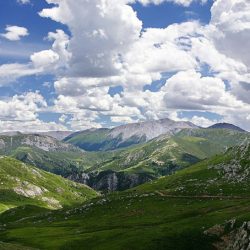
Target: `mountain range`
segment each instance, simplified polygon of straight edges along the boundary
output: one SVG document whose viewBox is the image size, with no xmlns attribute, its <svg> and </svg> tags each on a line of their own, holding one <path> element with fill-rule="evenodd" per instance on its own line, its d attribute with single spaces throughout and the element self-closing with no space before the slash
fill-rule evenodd
<svg viewBox="0 0 250 250">
<path fill-rule="evenodd" d="M 127 147 L 132 145 L 141 143 L 146 142 L 159 136 L 164 134 L 167 135 L 172 135 L 185 128 L 198 128 L 197 126 L 189 122 L 176 122 L 169 119 L 161 119 L 163 120 L 150 121 L 138 123 L 135 123 L 119 126 L 112 129 L 92 129 L 80 132 L 74 133 L 64 139 L 65 142 L 68 142 L 85 150 L 90 151 L 104 151 Z"/>
<path fill-rule="evenodd" d="M 88 185 L 98 190 L 107 191 L 124 190 L 165 175 L 169 175 L 178 170 L 189 166 L 204 159 L 225 151 L 227 147 L 231 147 L 240 143 L 247 138 L 249 138 L 249 133 L 242 131 L 236 127 L 228 126 L 230 129 L 225 129 L 225 123 L 220 129 L 220 123 L 214 128 L 200 128 L 188 122 L 175 122 L 167 119 L 156 121 L 152 121 L 143 123 L 123 125 L 113 129 L 93 129 L 71 134 L 62 141 L 43 134 L 23 134 L 19 133 L 9 136 L 0 136 L 0 154 L 12 156 L 17 159 L 52 173 L 58 174 L 68 179 Z M 127 145 L 121 143 L 121 141 L 126 141 Z M 92 150 L 98 145 L 97 151 Z M 101 145 L 105 145 L 104 149 Z"/>
</svg>

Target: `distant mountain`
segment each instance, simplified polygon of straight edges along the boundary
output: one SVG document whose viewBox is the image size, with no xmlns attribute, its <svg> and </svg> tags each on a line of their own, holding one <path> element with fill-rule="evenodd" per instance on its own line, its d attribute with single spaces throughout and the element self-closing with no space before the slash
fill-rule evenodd
<svg viewBox="0 0 250 250">
<path fill-rule="evenodd" d="M 80 151 L 80 149 L 70 144 L 56 140 L 56 139 L 46 135 L 34 134 L 23 134 L 19 133 L 12 136 L 13 135 L 4 135 L 0 136 L 0 153 L 6 153 L 10 152 L 19 147 L 21 147 L 25 146 L 37 148 L 45 151 L 50 152 L 55 151 L 53 152 L 68 151 Z"/>
<path fill-rule="evenodd" d="M 114 150 L 114 149 L 127 147 L 139 143 L 146 142 L 163 134 L 172 135 L 178 132 L 182 129 L 187 128 L 198 128 L 197 126 L 189 122 L 178 122 L 168 119 L 163 119 L 161 120 L 156 120 L 138 123 L 124 125 L 111 129 L 101 128 L 103 129 L 92 129 L 80 132 L 74 133 L 64 139 L 64 141 L 70 143 L 83 149 L 87 151 L 99 151 Z"/>
<path fill-rule="evenodd" d="M 166 134 L 173 134 L 182 129 L 187 128 L 198 128 L 198 127 L 190 122 L 182 122 L 184 121 L 177 122 L 166 118 L 166 119 L 147 121 L 145 122 L 129 124 L 120 126 L 115 128 L 110 131 L 110 136 L 114 138 L 115 138 L 121 135 L 123 140 L 124 141 L 129 139 L 135 136 L 140 138 L 145 137 L 146 141 L 148 141 L 159 136 L 159 135 Z"/>
<path fill-rule="evenodd" d="M 0 133 L 0 136 L 13 136 L 22 135 L 22 133 L 18 131 L 11 131 L 7 132 L 4 132 Z"/>
<path fill-rule="evenodd" d="M 37 134 L 49 136 L 54 138 L 58 140 L 62 140 L 69 136 L 69 135 L 73 133 L 72 131 L 50 131 L 46 132 L 41 132 L 37 133 Z"/>
<path fill-rule="evenodd" d="M 239 127 L 232 124 L 226 123 L 219 123 L 215 124 L 207 128 L 214 129 L 227 129 L 234 130 L 242 132 L 246 132 L 246 131 Z"/>
<path fill-rule="evenodd" d="M 23 162 L 7 157 L 0 157 L 0 213 L 4 210 L 14 207 L 24 205 L 34 205 L 42 207 L 56 209 L 64 207 L 62 206 L 76 205 L 90 198 L 96 197 L 97 193 L 95 191 L 84 185 L 75 183 L 58 176 L 46 172 L 29 165 L 23 163 Z"/>
<path fill-rule="evenodd" d="M 0 136 L 12 136 L 23 135 L 34 134 L 48 136 L 53 137 L 53 138 L 58 140 L 62 140 L 74 132 L 70 131 L 55 131 L 41 132 L 31 133 L 15 131 L 10 131 L 8 132 L 4 132 L 0 133 Z"/>
</svg>

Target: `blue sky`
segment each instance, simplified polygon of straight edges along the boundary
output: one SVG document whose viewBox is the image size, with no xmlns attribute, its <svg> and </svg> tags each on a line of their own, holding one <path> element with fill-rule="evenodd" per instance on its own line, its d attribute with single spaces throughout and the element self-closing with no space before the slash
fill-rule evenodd
<svg viewBox="0 0 250 250">
<path fill-rule="evenodd" d="M 107 12 L 103 17 L 98 6 L 100 1 L 95 0 L 96 6 L 85 0 L 63 0 L 61 5 L 49 4 L 44 0 L 30 0 L 29 4 L 16 0 L 0 1 L 0 100 L 3 106 L 14 107 L 18 112 L 10 109 L 2 119 L 6 122 L 8 130 L 22 129 L 18 123 L 22 109 L 35 120 L 26 126 L 39 130 L 56 129 L 80 130 L 94 126 L 114 126 L 128 122 L 168 117 L 178 120 L 189 120 L 203 126 L 222 121 L 235 122 L 248 128 L 247 121 L 248 99 L 244 89 L 240 89 L 239 75 L 248 73 L 248 63 L 242 55 L 237 53 L 237 48 L 232 47 L 221 49 L 220 44 L 224 43 L 231 46 L 231 41 L 220 41 L 213 36 L 214 30 L 228 32 L 221 29 L 217 16 L 227 10 L 220 7 L 221 0 L 214 1 L 184 0 L 174 0 L 164 1 L 160 4 L 154 4 L 154 0 L 146 6 L 144 0 L 129 5 L 120 0 L 107 7 Z M 37 103 L 36 99 L 27 101 L 26 93 L 36 93 L 46 104 Z M 9 38 L 6 27 L 20 27 L 14 30 L 17 39 Z M 113 8 L 121 13 L 116 22 Z M 211 8 L 214 4 L 216 9 L 213 20 Z M 69 12 L 74 16 L 73 20 L 64 16 Z M 238 108 L 242 109 L 241 117 L 236 117 Z M 227 73 L 235 71 L 235 79 Z M 225 0 L 226 6 L 233 5 L 229 0 Z M 64 37 L 58 35 L 57 30 L 61 30 Z M 53 32 L 52 38 L 48 39 L 49 32 Z M 59 8 L 59 18 L 54 8 Z M 88 69 L 93 73 L 89 78 Z M 45 9 L 53 9 L 48 14 Z M 129 15 L 126 19 L 121 15 Z M 120 59 L 114 63 L 118 55 Z M 212 60 L 215 56 L 218 60 Z M 226 64 L 221 65 L 220 61 Z M 213 58 L 208 57 L 213 54 Z M 184 98 L 180 97 L 184 93 Z"/>
</svg>

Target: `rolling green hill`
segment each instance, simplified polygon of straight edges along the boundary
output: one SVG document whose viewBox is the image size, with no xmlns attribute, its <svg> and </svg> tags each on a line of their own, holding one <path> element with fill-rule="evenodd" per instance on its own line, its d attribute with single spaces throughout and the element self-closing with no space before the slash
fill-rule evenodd
<svg viewBox="0 0 250 250">
<path fill-rule="evenodd" d="M 75 205 L 83 202 L 98 195 L 95 191 L 84 185 L 75 183 L 53 174 L 45 172 L 41 170 L 11 158 L 7 157 L 0 157 L 0 212 L 4 211 L 10 208 L 28 204 L 54 209 L 63 208 L 61 207 Z"/>
</svg>

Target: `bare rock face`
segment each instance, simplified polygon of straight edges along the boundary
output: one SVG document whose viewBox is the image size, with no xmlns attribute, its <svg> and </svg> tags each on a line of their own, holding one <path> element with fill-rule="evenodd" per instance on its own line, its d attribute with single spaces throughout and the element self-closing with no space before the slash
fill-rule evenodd
<svg viewBox="0 0 250 250">
<path fill-rule="evenodd" d="M 4 149 L 5 147 L 5 143 L 3 139 L 0 139 L 0 149 Z"/>
<path fill-rule="evenodd" d="M 10 151 L 17 148 L 21 146 L 25 146 L 34 147 L 48 152 L 51 151 L 55 152 L 66 151 L 64 152 L 71 151 L 81 151 L 80 149 L 70 144 L 63 142 L 60 141 L 52 137 L 43 135 L 35 134 L 19 134 L 15 136 L 0 136 L 0 148 L 1 150 Z"/>
<path fill-rule="evenodd" d="M 189 122 L 178 122 L 165 118 L 167 119 L 156 120 L 138 123 L 123 125 L 115 128 L 110 131 L 110 136 L 114 138 L 115 138 L 121 135 L 123 140 L 127 140 L 132 137 L 136 137 L 140 138 L 144 136 L 145 136 L 146 140 L 147 141 L 157 137 L 163 134 L 172 134 L 186 128 L 199 128 L 193 124 Z"/>
<path fill-rule="evenodd" d="M 212 245 L 216 248 L 214 249 L 223 250 L 249 250 L 250 248 L 250 221 L 246 221 L 239 227 L 237 227 L 237 221 L 234 219 L 228 221 L 221 225 L 216 225 L 208 229 L 203 233 L 206 235 L 211 236 L 215 236 L 220 240 L 216 242 Z"/>
<path fill-rule="evenodd" d="M 22 145 L 26 145 L 34 147 L 36 147 L 45 151 L 55 151 L 60 149 L 63 150 L 68 150 L 70 147 L 70 145 L 66 144 L 64 144 L 55 140 L 54 139 L 54 138 L 46 136 L 34 135 L 28 135 L 22 139 L 21 143 Z"/>
<path fill-rule="evenodd" d="M 248 222 L 244 222 L 242 226 L 236 231 L 232 238 L 233 238 L 231 243 L 228 245 L 226 249 L 229 250 L 249 250 L 250 248 L 250 221 Z"/>
<path fill-rule="evenodd" d="M 229 153 L 230 153 L 232 159 L 228 162 L 221 164 L 213 166 L 212 168 L 216 169 L 223 178 L 229 182 L 234 183 L 240 183 L 246 181 L 248 181 L 250 177 L 250 164 L 249 166 L 250 158 L 250 143 L 247 139 L 246 141 L 241 144 L 241 145 L 234 148 L 230 149 Z"/>
<path fill-rule="evenodd" d="M 152 180 L 154 178 L 150 176 L 145 174 L 130 174 L 121 172 L 109 171 L 103 171 L 99 173 L 93 173 L 87 174 L 85 173 L 68 176 L 67 178 L 74 181 L 85 184 L 96 190 L 100 191 L 109 192 L 118 191 L 122 191 L 139 185 Z"/>
<path fill-rule="evenodd" d="M 39 196 L 40 196 L 45 192 L 47 192 L 47 190 L 43 188 L 37 186 L 27 182 L 22 182 L 24 183 L 19 183 L 21 184 L 13 189 L 17 194 L 18 194 L 22 195 L 26 197 L 30 197 L 33 198 Z"/>
</svg>

